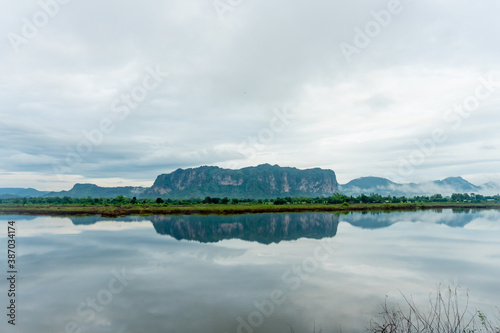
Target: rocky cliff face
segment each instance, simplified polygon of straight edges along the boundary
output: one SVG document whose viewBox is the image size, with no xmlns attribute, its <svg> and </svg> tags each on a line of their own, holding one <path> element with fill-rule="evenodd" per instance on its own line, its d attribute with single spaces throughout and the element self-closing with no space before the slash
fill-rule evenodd
<svg viewBox="0 0 500 333">
<path fill-rule="evenodd" d="M 161 196 L 171 198 L 210 197 L 251 198 L 270 198 L 292 196 L 303 196 L 314 197 L 323 195 L 328 196 L 336 192 L 338 185 L 335 174 L 332 170 L 315 169 L 301 170 L 293 168 L 274 166 L 266 164 L 255 167 L 251 167 L 235 170 L 207 166 L 185 170 L 179 169 L 171 173 L 158 176 L 151 189 L 147 191 L 147 195 L 154 196 Z"/>
</svg>

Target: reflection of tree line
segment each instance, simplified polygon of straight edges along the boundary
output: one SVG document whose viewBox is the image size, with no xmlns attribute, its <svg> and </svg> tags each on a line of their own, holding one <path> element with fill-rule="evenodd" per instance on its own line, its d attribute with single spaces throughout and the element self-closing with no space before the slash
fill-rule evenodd
<svg viewBox="0 0 500 333">
<path fill-rule="evenodd" d="M 105 220 L 125 222 L 151 221 L 157 233 L 164 235 L 169 235 L 179 240 L 193 240 L 201 242 L 214 242 L 234 238 L 267 244 L 306 238 L 318 239 L 336 236 L 339 221 L 348 223 L 356 227 L 367 229 L 375 229 L 388 227 L 396 222 L 402 221 L 413 222 L 418 221 L 420 216 L 418 212 L 394 212 L 390 213 L 376 212 L 357 212 L 353 213 L 301 213 L 279 214 L 254 214 L 223 216 L 216 215 L 202 216 L 195 215 L 179 216 L 173 216 L 169 215 L 161 216 L 138 217 L 132 216 L 109 219 L 95 216 L 72 218 L 73 223 L 81 225 L 92 224 Z M 470 222 L 477 216 L 474 210 L 466 209 L 453 210 L 453 214 L 440 214 L 441 210 L 433 211 L 443 217 L 435 223 L 448 225 L 452 227 L 463 227 Z"/>
</svg>

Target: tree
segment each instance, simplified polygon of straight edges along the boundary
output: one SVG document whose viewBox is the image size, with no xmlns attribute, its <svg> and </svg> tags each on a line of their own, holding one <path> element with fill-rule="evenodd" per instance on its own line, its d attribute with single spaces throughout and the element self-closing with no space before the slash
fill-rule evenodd
<svg viewBox="0 0 500 333">
<path fill-rule="evenodd" d="M 338 193 L 334 193 L 334 195 L 327 198 L 327 202 L 330 204 L 340 204 L 346 201 L 347 197 Z"/>
<path fill-rule="evenodd" d="M 68 197 L 69 196 L 64 196 L 61 200 L 62 203 L 65 204 L 71 204 L 72 202 L 72 198 Z"/>
<path fill-rule="evenodd" d="M 360 197 L 359 197 L 361 202 L 364 203 L 369 203 L 369 197 L 367 196 L 363 193 L 363 195 L 362 193 Z"/>
<path fill-rule="evenodd" d="M 278 197 L 276 200 L 275 198 L 274 205 L 283 205 L 287 203 L 288 202 L 284 199 Z"/>
<path fill-rule="evenodd" d="M 156 201 L 157 204 L 161 204 L 164 203 L 164 200 L 161 198 L 157 198 Z"/>
<path fill-rule="evenodd" d="M 119 204 L 123 204 L 126 200 L 126 198 L 122 195 L 120 195 L 116 197 L 114 201 L 115 201 L 115 203 Z"/>
<path fill-rule="evenodd" d="M 430 197 L 430 201 L 435 202 L 442 202 L 443 200 L 443 196 L 440 194 L 435 194 Z"/>
</svg>

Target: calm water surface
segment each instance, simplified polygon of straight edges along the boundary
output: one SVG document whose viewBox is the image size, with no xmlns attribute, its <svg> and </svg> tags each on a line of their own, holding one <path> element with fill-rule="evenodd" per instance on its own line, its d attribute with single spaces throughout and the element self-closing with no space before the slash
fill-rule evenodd
<svg viewBox="0 0 500 333">
<path fill-rule="evenodd" d="M 290 326 L 298 333 L 318 332 L 364 332 L 371 319 L 377 316 L 386 298 L 389 304 L 402 303 L 401 293 L 412 296 L 417 303 L 427 304 L 428 296 L 439 284 L 469 290 L 471 307 L 488 311 L 500 302 L 500 212 L 495 210 L 461 211 L 444 210 L 397 213 L 354 213 L 343 215 L 324 213 L 243 215 L 237 216 L 160 216 L 107 219 L 99 217 L 54 217 L 0 216 L 0 227 L 6 230 L 8 220 L 16 220 L 19 279 L 17 305 L 17 326 L 7 325 L 3 309 L 0 332 L 60 333 L 65 332 L 139 332 L 290 332 Z M 2 278 L 0 285 L 2 308 L 7 304 L 7 281 Z M 5 259 L 7 244 L 6 232 L 0 234 L 0 253 Z M 6 260 L 2 259 L 2 274 L 6 274 Z"/>
</svg>

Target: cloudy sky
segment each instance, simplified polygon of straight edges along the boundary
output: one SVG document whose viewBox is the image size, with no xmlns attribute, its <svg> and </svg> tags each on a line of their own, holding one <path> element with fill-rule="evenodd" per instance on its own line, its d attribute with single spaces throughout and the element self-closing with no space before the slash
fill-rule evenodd
<svg viewBox="0 0 500 333">
<path fill-rule="evenodd" d="M 382 176 L 398 182 L 425 181 L 458 175 L 479 184 L 489 181 L 500 182 L 500 114 L 500 49 L 498 42 L 500 2 L 492 0 L 392 1 L 202 0 L 88 1 L 48 0 L 4 1 L 0 15 L 0 32 L 3 36 L 0 55 L 0 187 L 33 187 L 43 190 L 70 189 L 75 182 L 91 182 L 103 186 L 132 185 L 150 186 L 158 174 L 182 168 L 210 165 L 233 168 L 269 163 L 302 168 L 321 167 L 335 170 L 340 184 L 361 176 Z"/>
</svg>

